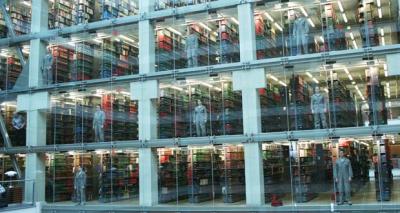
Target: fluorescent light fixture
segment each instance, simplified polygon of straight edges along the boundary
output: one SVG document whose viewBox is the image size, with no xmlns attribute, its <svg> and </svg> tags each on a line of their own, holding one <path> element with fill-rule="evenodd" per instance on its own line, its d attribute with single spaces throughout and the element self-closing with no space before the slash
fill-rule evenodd
<svg viewBox="0 0 400 213">
<path fill-rule="evenodd" d="M 98 39 L 99 38 L 95 38 L 91 40 L 93 40 L 93 41 L 100 44 L 101 42 L 102 44 L 102 40 Z"/>
<path fill-rule="evenodd" d="M 385 77 L 389 76 L 388 75 L 388 71 L 386 69 L 384 72 Z"/>
<path fill-rule="evenodd" d="M 277 23 L 275 22 L 274 24 L 276 27 L 277 28 L 281 31 L 283 31 L 282 27 Z"/>
<path fill-rule="evenodd" d="M 203 82 L 199 82 L 199 84 L 207 87 L 211 88 L 214 87 L 210 84 Z"/>
<path fill-rule="evenodd" d="M 305 17 L 308 17 L 308 15 L 304 8 L 305 7 L 300 7 L 301 12 L 302 12 Z"/>
<path fill-rule="evenodd" d="M 231 20 L 236 24 L 239 25 L 239 22 L 236 18 L 232 17 L 231 16 Z"/>
<path fill-rule="evenodd" d="M 354 39 L 352 42 L 355 49 L 359 49 L 358 48 L 357 44 Z"/>
<path fill-rule="evenodd" d="M 383 64 L 384 70 L 387 70 L 387 64 Z"/>
<path fill-rule="evenodd" d="M 349 75 L 349 71 L 345 66 L 344 71 L 347 72 L 345 73 Z"/>
<path fill-rule="evenodd" d="M 381 1 L 379 0 L 377 0 L 377 7 L 380 8 L 381 6 Z"/>
<path fill-rule="evenodd" d="M 31 3 L 27 1 L 24 0 L 22 3 L 23 4 L 30 7 L 31 5 Z"/>
<path fill-rule="evenodd" d="M 314 77 L 310 74 L 312 73 L 306 72 L 307 76 L 311 78 Z"/>
<path fill-rule="evenodd" d="M 348 77 L 350 81 L 353 81 L 353 78 L 349 73 Z"/>
<path fill-rule="evenodd" d="M 280 84 L 285 87 L 287 87 L 287 86 L 284 82 L 280 81 L 279 80 L 279 84 Z"/>
<path fill-rule="evenodd" d="M 352 81 L 352 84 L 355 85 L 357 83 L 354 81 Z"/>
<path fill-rule="evenodd" d="M 218 87 L 214 87 L 212 88 L 220 92 L 222 91 L 222 89 Z"/>
<path fill-rule="evenodd" d="M 181 36 L 182 36 L 182 33 L 181 33 L 173 28 L 171 27 L 169 27 L 166 29 L 172 32 Z"/>
<path fill-rule="evenodd" d="M 212 31 L 211 28 L 208 27 L 208 26 L 201 22 L 198 23 L 198 24 L 205 29 L 209 31 Z M 180 35 L 181 35 L 181 34 L 180 33 Z"/>
<path fill-rule="evenodd" d="M 312 27 L 315 28 L 315 25 L 311 19 L 312 18 L 308 18 L 307 20 Z"/>
<path fill-rule="evenodd" d="M 342 12 L 343 14 L 344 11 L 343 6 L 341 2 L 342 1 L 338 1 L 338 5 L 341 13 Z"/>
<path fill-rule="evenodd" d="M 314 77 L 311 79 L 317 84 L 319 84 L 319 81 Z"/>
<path fill-rule="evenodd" d="M 324 43 L 324 39 L 323 36 L 320 36 L 319 39 L 320 39 L 322 43 Z"/>
<path fill-rule="evenodd" d="M 390 98 L 391 98 L 391 94 L 389 93 L 391 93 L 390 89 L 390 85 L 388 81 L 386 84 L 387 90 L 387 97 Z"/>
<path fill-rule="evenodd" d="M 342 16 L 345 23 L 349 22 L 348 21 L 347 17 L 345 13 L 342 13 Z"/>
<path fill-rule="evenodd" d="M 378 8 L 378 13 L 380 20 L 382 17 L 382 9 L 380 8 Z"/>
<path fill-rule="evenodd" d="M 383 37 L 381 38 L 382 42 L 382 46 L 385 46 L 385 38 Z"/>
<path fill-rule="evenodd" d="M 274 76 L 270 74 L 269 77 L 275 81 L 278 81 L 278 79 Z"/>
<path fill-rule="evenodd" d="M 269 13 L 266 12 L 264 13 L 268 20 L 271 20 L 269 21 L 274 22 L 273 18 L 271 17 Z"/>
<path fill-rule="evenodd" d="M 381 27 L 380 32 L 382 37 L 384 37 L 384 29 L 382 28 Z"/>
<path fill-rule="evenodd" d="M 353 32 L 350 32 L 350 36 L 351 40 L 354 40 L 354 36 Z"/>
</svg>

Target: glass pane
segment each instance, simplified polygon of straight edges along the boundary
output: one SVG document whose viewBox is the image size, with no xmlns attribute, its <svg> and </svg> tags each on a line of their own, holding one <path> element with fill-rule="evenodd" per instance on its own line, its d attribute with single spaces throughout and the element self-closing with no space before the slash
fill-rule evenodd
<svg viewBox="0 0 400 213">
<path fill-rule="evenodd" d="M 54 0 L 49 2 L 49 29 L 57 28 L 61 28 L 73 25 L 85 24 L 96 21 L 122 17 L 136 15 L 138 14 L 138 0 L 98 0 L 100 1 L 92 0 L 79 1 L 73 0 Z"/>
<path fill-rule="evenodd" d="M 265 194 L 265 200 L 268 205 L 269 202 L 273 206 L 280 206 L 284 204 L 287 205 L 292 203 L 292 199 L 291 178 L 290 179 L 291 171 L 289 153 L 289 144 L 274 143 L 270 144 L 265 143 L 262 147 L 263 149 L 264 174 Z"/>
<path fill-rule="evenodd" d="M 214 13 L 205 13 L 187 14 L 183 17 L 176 17 L 158 20 L 155 28 L 156 40 L 156 63 L 157 71 L 161 71 L 211 65 L 221 63 L 230 63 L 239 61 L 239 38 L 237 14 L 236 8 L 231 8 L 220 10 Z"/>
<path fill-rule="evenodd" d="M 4 94 L 0 99 L 0 110 L 3 122 L 4 122 L 8 136 L 12 146 L 26 146 L 26 129 L 27 117 L 25 112 L 17 112 L 17 105 L 16 96 Z M 1 144 L 6 147 L 5 140 L 3 137 L 3 134 L 0 135 L 1 140 Z"/>
<path fill-rule="evenodd" d="M 217 1 L 215 0 L 190 0 L 186 1 L 168 0 L 156 0 L 155 3 L 155 10 L 161 10 L 170 8 L 187 6 L 191 5 L 200 4 L 208 2 Z"/>
<path fill-rule="evenodd" d="M 28 70 L 29 65 L 28 61 L 30 50 L 30 45 L 22 43 L 20 47 L 5 47 L 0 50 L 0 75 L 2 79 L 0 82 L 0 90 L 20 90 L 28 88 Z"/>
</svg>

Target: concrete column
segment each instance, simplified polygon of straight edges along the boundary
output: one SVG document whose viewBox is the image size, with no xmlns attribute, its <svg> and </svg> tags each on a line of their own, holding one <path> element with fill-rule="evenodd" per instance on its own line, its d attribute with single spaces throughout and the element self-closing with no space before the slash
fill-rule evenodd
<svg viewBox="0 0 400 213">
<path fill-rule="evenodd" d="M 243 126 L 244 134 L 256 134 L 261 132 L 261 111 L 260 100 L 258 92 L 258 88 L 266 88 L 266 78 L 264 69 L 252 69 L 254 70 L 237 71 L 233 73 L 233 89 L 242 91 L 243 121 Z M 263 162 L 262 149 L 261 144 L 255 143 L 251 143 L 249 144 L 244 144 L 245 160 L 246 193 L 246 203 L 250 206 L 257 206 L 264 205 L 265 201 L 264 190 L 264 183 Z"/>
<path fill-rule="evenodd" d="M 131 100 L 137 100 L 139 105 L 138 109 L 139 133 L 139 140 L 149 140 L 157 138 L 157 107 L 154 101 L 159 96 L 158 81 L 154 80 L 142 82 L 135 82 L 131 83 Z M 157 154 L 155 149 L 147 148 L 139 148 L 139 163 L 140 167 L 139 172 L 139 201 L 141 206 L 152 206 L 158 204 L 158 172 Z"/>
<path fill-rule="evenodd" d="M 154 27 L 150 20 L 143 20 L 139 22 L 139 73 L 142 74 L 150 73 L 155 71 L 155 36 Z M 157 0 L 148 0 L 144 1 L 139 1 L 139 9 L 141 16 L 147 17 L 145 16 L 154 10 L 155 2 Z"/>
<path fill-rule="evenodd" d="M 41 92 L 37 93 L 20 95 L 17 98 L 17 111 L 25 111 L 27 114 L 27 127 L 26 142 L 27 146 L 41 146 L 46 145 L 46 111 L 49 107 L 50 103 L 49 93 L 45 92 Z M 26 181 L 25 185 L 24 202 L 40 202 L 45 201 L 45 155 L 36 153 L 28 153 L 26 158 L 25 179 L 30 181 Z M 32 180 L 34 180 L 34 185 L 32 181 Z"/>
<path fill-rule="evenodd" d="M 43 59 L 46 53 L 46 42 L 39 39 L 35 39 L 30 42 L 29 68 L 29 87 L 38 87 L 43 85 L 43 77 L 41 69 Z M 32 12 L 31 29 L 31 33 L 39 33 L 43 32 L 48 29 L 48 0 L 32 0 Z"/>
<path fill-rule="evenodd" d="M 240 56 L 241 62 L 246 62 L 251 61 L 256 59 L 256 41 L 255 30 L 254 13 L 253 4 L 251 3 L 248 3 L 239 5 L 238 6 L 239 32 L 240 52 Z"/>
</svg>

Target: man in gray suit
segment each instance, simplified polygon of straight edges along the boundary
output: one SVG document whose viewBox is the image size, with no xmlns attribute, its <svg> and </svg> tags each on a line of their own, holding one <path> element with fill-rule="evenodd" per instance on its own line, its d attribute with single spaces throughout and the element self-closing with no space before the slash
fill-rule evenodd
<svg viewBox="0 0 400 213">
<path fill-rule="evenodd" d="M 97 105 L 96 108 L 96 112 L 94 113 L 93 120 L 93 127 L 95 134 L 95 141 L 98 142 L 104 142 L 104 130 L 105 116 L 106 118 L 105 112 L 101 109 L 100 105 Z"/>
<path fill-rule="evenodd" d="M 78 205 L 80 204 L 84 205 L 86 201 L 86 196 L 85 192 L 86 184 L 86 173 L 79 165 L 78 170 L 75 174 L 74 181 L 74 188 L 76 195 L 76 199 L 78 203 Z"/>
<path fill-rule="evenodd" d="M 340 157 L 337 159 L 334 172 L 339 193 L 339 205 L 341 205 L 345 202 L 348 202 L 349 205 L 351 205 L 351 182 L 353 175 L 352 167 L 351 164 L 350 160 L 346 157 L 344 155 L 344 151 L 340 149 L 339 153 Z"/>
</svg>

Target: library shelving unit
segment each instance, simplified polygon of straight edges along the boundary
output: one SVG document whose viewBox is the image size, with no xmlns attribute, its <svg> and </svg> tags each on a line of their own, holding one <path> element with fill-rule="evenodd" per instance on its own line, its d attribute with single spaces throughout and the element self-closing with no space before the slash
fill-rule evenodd
<svg viewBox="0 0 400 213">
<path fill-rule="evenodd" d="M 11 1 L 9 5 L 9 12 L 11 20 L 12 21 L 14 30 L 16 35 L 30 34 L 31 20 L 31 9 L 30 7 L 22 6 L 19 1 Z"/>
<path fill-rule="evenodd" d="M 138 154 L 135 152 L 124 153 L 116 151 L 110 152 L 102 154 L 102 166 L 103 170 L 101 175 L 100 190 L 100 202 L 113 202 L 121 200 L 131 199 L 137 197 L 138 193 Z"/>
<path fill-rule="evenodd" d="M 216 171 L 217 160 L 219 156 L 213 148 L 191 148 L 189 152 L 188 161 L 187 178 L 188 176 L 188 195 L 190 203 L 198 203 L 206 201 L 213 200 L 214 196 L 213 192 L 215 188 L 218 184 L 218 181 L 214 177 Z"/>
<path fill-rule="evenodd" d="M 93 21 L 94 17 L 95 0 L 75 0 L 73 4 L 73 8 L 72 15 L 74 18 L 74 24 L 86 24 L 92 21 Z"/>
<path fill-rule="evenodd" d="M 74 1 L 72 0 L 54 0 L 53 2 L 49 0 L 49 27 L 50 29 L 57 28 L 61 28 L 70 26 L 74 24 L 74 18 L 72 15 L 72 13 L 74 9 Z"/>
<path fill-rule="evenodd" d="M 188 164 L 187 166 L 188 151 L 184 149 L 160 148 L 158 151 L 158 170 L 159 178 L 158 183 L 159 193 L 158 191 L 159 203 L 177 202 L 180 200 L 187 199 L 188 192 L 187 188 L 188 184 L 187 171 Z"/>
<path fill-rule="evenodd" d="M 76 43 L 75 46 L 72 65 L 71 74 L 71 80 L 74 81 L 89 80 L 94 78 L 95 76 L 94 69 L 93 71 L 94 65 L 94 49 L 93 45 L 89 43 L 82 42 L 80 43 Z"/>
<path fill-rule="evenodd" d="M 233 90 L 231 82 L 222 82 L 222 111 L 219 116 L 218 120 L 223 121 L 220 125 L 221 129 L 216 133 L 220 135 L 240 134 L 244 131 L 242 127 L 243 123 L 241 113 L 242 115 L 242 97 L 241 93 Z"/>
<path fill-rule="evenodd" d="M 97 200 L 98 198 L 98 188 L 99 190 L 98 181 L 99 175 L 97 171 L 96 170 L 96 165 L 100 164 L 98 159 L 94 153 L 90 152 L 85 153 L 83 152 L 79 152 L 73 155 L 75 169 L 79 165 L 85 172 L 87 177 L 86 182 L 86 186 L 85 190 L 86 194 L 86 201 L 90 201 Z"/>
<path fill-rule="evenodd" d="M 309 109 L 310 103 L 310 93 L 309 86 L 305 80 L 301 76 L 293 74 L 293 75 L 290 81 L 289 90 L 291 94 L 289 102 L 289 128 L 292 130 L 297 130 L 312 129 L 312 117 L 311 113 Z"/>
<path fill-rule="evenodd" d="M 375 2 L 371 0 L 365 0 L 367 1 L 359 0 L 358 3 L 358 10 L 356 16 L 357 20 L 360 25 L 360 32 L 362 40 L 362 43 L 363 47 L 367 47 L 370 46 L 370 47 L 379 45 L 379 36 L 378 29 L 377 29 L 374 17 L 376 12 L 375 9 Z"/>
<path fill-rule="evenodd" d="M 273 203 L 280 200 L 290 189 L 284 188 L 287 187 L 290 179 L 288 175 L 290 174 L 289 169 L 289 164 L 288 159 L 289 151 L 288 146 L 286 146 L 275 144 L 263 144 L 263 151 L 264 173 L 265 195 L 265 200 L 268 204 L 269 202 Z"/>
<path fill-rule="evenodd" d="M 279 56 L 279 53 L 277 40 L 278 38 L 276 34 L 276 30 L 271 26 L 273 26 L 270 20 L 266 19 L 264 19 L 262 14 L 257 14 L 254 16 L 255 22 L 256 44 L 257 52 L 256 50 L 257 58 L 257 59 L 261 59 L 275 57 Z"/>
<path fill-rule="evenodd" d="M 222 156 L 222 163 L 220 185 L 222 186 L 222 190 L 223 199 L 224 203 L 232 203 L 240 201 L 245 199 L 245 189 L 244 152 L 243 146 L 224 146 Z"/>
<path fill-rule="evenodd" d="M 69 82 L 71 79 L 71 75 L 70 71 L 72 62 L 71 60 L 73 57 L 73 51 L 70 49 L 66 47 L 60 45 L 58 46 L 53 46 L 51 49 L 53 57 L 53 63 L 52 68 L 54 73 L 53 75 L 55 78 L 55 83 L 60 83 Z"/>
<path fill-rule="evenodd" d="M 47 128 L 48 129 L 47 134 L 47 145 L 56 144 L 63 144 L 74 143 L 75 124 L 76 119 L 80 118 L 74 115 L 76 105 L 73 99 L 66 97 L 65 98 L 61 98 L 56 101 L 52 103 L 47 119 L 49 124 Z"/>
<path fill-rule="evenodd" d="M 341 81 L 337 80 L 328 81 L 329 99 L 329 103 L 330 111 L 333 117 L 332 125 L 335 127 L 348 127 L 355 126 L 357 121 L 356 106 L 353 96 L 350 91 Z"/>
<path fill-rule="evenodd" d="M 286 105 L 286 90 L 284 87 L 277 85 L 271 83 L 265 88 L 259 90 L 260 96 L 261 107 L 261 111 L 262 131 L 267 132 L 286 131 L 288 127 L 286 122 L 287 118 L 287 111 L 284 110 Z"/>
<path fill-rule="evenodd" d="M 166 28 L 161 28 L 156 30 L 156 61 L 157 71 L 162 71 L 176 69 L 184 68 L 186 63 L 185 58 L 185 53 L 184 38 L 180 35 Z"/>
<path fill-rule="evenodd" d="M 295 200 L 297 203 L 301 203 L 308 202 L 318 196 L 314 189 L 313 185 L 315 182 L 315 178 L 317 171 L 316 172 L 315 149 L 312 143 L 299 143 L 297 146 L 297 155 L 292 163 L 293 183 L 293 191 Z"/>
<path fill-rule="evenodd" d="M 227 19 L 223 19 L 218 21 L 218 31 L 219 35 L 217 41 L 218 45 L 219 45 L 218 49 L 219 55 L 219 62 L 222 63 L 229 63 L 236 62 L 240 60 L 239 47 L 239 37 L 238 26 Z"/>
<path fill-rule="evenodd" d="M 100 0 L 101 18 L 102 19 L 108 19 L 122 17 L 138 14 L 138 6 L 134 0 Z"/>
<path fill-rule="evenodd" d="M 5 80 L 5 88 L 9 90 L 14 88 L 13 87 L 17 84 L 16 83 L 22 72 L 22 65 L 19 59 L 14 55 L 7 57 L 6 66 L 6 70 L 5 75 L 6 73 Z"/>
<path fill-rule="evenodd" d="M 379 139 L 379 145 L 375 151 L 377 155 L 378 160 L 374 162 L 375 185 L 376 195 L 376 201 L 390 201 L 392 196 L 393 182 L 392 165 L 391 156 L 391 152 L 388 139 Z"/>
<path fill-rule="evenodd" d="M 74 161 L 73 156 L 66 153 L 56 153 L 52 154 L 47 154 L 48 159 L 46 167 L 47 167 L 46 172 L 46 198 L 47 202 L 52 202 L 71 201 L 74 187 L 73 184 L 74 180 L 73 165 Z"/>
</svg>

